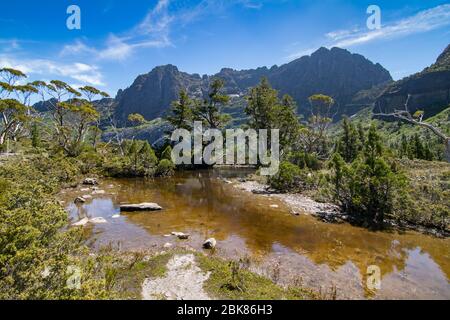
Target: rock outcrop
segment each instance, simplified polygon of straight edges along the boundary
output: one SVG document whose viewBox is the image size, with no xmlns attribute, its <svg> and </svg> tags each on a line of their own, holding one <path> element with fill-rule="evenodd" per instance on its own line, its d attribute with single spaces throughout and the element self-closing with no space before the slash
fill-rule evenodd
<svg viewBox="0 0 450 320">
<path fill-rule="evenodd" d="M 395 110 L 404 109 L 406 103 L 408 100 L 408 110 L 413 113 L 418 110 L 424 111 L 425 118 L 431 117 L 439 113 L 445 109 L 450 105 L 450 44 L 439 57 L 434 64 L 420 72 L 389 85 L 385 91 L 376 99 L 374 113 L 389 113 Z"/>
</svg>

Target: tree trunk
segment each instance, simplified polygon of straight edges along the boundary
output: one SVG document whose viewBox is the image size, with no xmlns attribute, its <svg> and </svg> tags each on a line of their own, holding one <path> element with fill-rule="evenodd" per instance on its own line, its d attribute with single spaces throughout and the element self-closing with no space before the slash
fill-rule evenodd
<svg viewBox="0 0 450 320">
<path fill-rule="evenodd" d="M 448 140 L 445 143 L 444 159 L 448 162 L 450 163 L 450 139 L 446 139 Z"/>
</svg>

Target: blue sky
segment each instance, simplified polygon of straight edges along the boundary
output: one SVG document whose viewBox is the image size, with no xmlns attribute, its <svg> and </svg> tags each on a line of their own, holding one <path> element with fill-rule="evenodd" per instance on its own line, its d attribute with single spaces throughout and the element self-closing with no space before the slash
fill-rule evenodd
<svg viewBox="0 0 450 320">
<path fill-rule="evenodd" d="M 224 67 L 243 69 L 283 64 L 303 55 L 309 54 L 320 47 L 340 46 L 380 63 L 397 79 L 421 70 L 435 61 L 440 52 L 450 43 L 450 1 L 426 0 L 395 1 L 291 0 L 120 0 L 50 0 L 28 1 L 0 1 L 0 67 L 6 66 L 18 68 L 28 73 L 31 79 L 61 79 L 75 86 L 88 84 L 96 86 L 114 95 L 118 89 L 128 87 L 138 74 L 149 72 L 154 66 L 171 63 L 188 73 L 214 74 Z M 81 30 L 70 30 L 66 27 L 67 7 L 74 4 L 81 8 Z M 367 7 L 374 4 L 381 8 L 382 28 L 374 31 L 367 28 Z"/>
</svg>

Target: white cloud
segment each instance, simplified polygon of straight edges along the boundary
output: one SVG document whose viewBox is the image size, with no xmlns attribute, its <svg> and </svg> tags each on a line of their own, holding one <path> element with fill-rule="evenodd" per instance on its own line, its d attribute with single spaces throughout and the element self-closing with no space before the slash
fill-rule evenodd
<svg viewBox="0 0 450 320">
<path fill-rule="evenodd" d="M 6 52 L 10 52 L 15 50 L 20 49 L 20 44 L 19 40 L 15 39 L 0 39 L 0 44 L 2 47 L 0 50 L 1 51 Z"/>
<path fill-rule="evenodd" d="M 294 60 L 304 56 L 311 55 L 315 50 L 316 52 L 317 48 L 308 48 L 310 49 L 306 49 L 299 51 L 298 51 L 286 57 L 287 60 Z"/>
<path fill-rule="evenodd" d="M 256 9 L 258 10 L 262 8 L 263 7 L 263 3 L 262 1 L 246 0 L 241 0 L 237 2 L 241 4 L 246 8 L 251 9 Z"/>
<path fill-rule="evenodd" d="M 102 75 L 97 66 L 95 66 L 77 62 L 66 64 L 44 59 L 26 59 L 20 60 L 3 55 L 5 56 L 0 56 L 0 67 L 8 67 L 20 70 L 29 75 L 35 75 L 48 77 L 49 75 L 54 76 L 63 77 L 78 81 L 87 84 L 95 86 L 105 86 Z"/>
<path fill-rule="evenodd" d="M 171 0 L 159 0 L 155 7 L 146 15 L 143 21 L 129 31 L 121 35 L 110 34 L 103 47 L 99 48 L 89 46 L 79 39 L 72 44 L 64 46 L 60 54 L 63 56 L 70 55 L 78 55 L 83 54 L 88 55 L 100 60 L 123 60 L 129 57 L 136 49 L 143 48 L 161 48 L 173 45 L 169 39 L 170 27 L 174 17 L 169 16 L 168 7 Z"/>
<path fill-rule="evenodd" d="M 103 46 L 99 47 L 90 46 L 81 40 L 78 40 L 71 44 L 65 46 L 60 53 L 61 56 L 85 54 L 99 60 L 124 60 L 131 56 L 137 49 L 146 48 L 162 48 L 174 46 L 170 36 L 173 25 L 177 24 L 182 26 L 190 23 L 201 17 L 214 14 L 219 14 L 231 5 L 240 5 L 246 8 L 253 9 L 258 9 L 262 8 L 264 0 L 203 0 L 194 6 L 190 7 L 183 6 L 172 0 L 158 0 L 157 4 L 148 12 L 141 22 L 130 30 L 121 34 L 110 34 Z"/>
<path fill-rule="evenodd" d="M 330 32 L 325 35 L 328 41 L 323 45 L 329 47 L 340 47 L 345 48 L 358 45 L 363 45 L 374 41 L 381 40 L 391 39 L 408 36 L 414 34 L 427 32 L 450 25 L 450 4 L 446 4 L 419 12 L 415 15 L 392 22 L 385 25 L 379 30 L 368 30 L 367 28 L 357 27 L 347 30 L 338 30 Z M 289 55 L 286 59 L 298 58 L 304 53 L 310 50 L 302 51 Z"/>
<path fill-rule="evenodd" d="M 450 25 L 450 4 L 445 4 L 426 10 L 420 12 L 410 17 L 385 25 L 380 30 L 367 31 L 359 29 L 349 30 L 344 30 L 328 33 L 327 36 L 334 42 L 333 46 L 346 47 L 363 44 L 377 40 L 394 38 L 407 36 L 413 34 L 426 32 Z"/>
</svg>

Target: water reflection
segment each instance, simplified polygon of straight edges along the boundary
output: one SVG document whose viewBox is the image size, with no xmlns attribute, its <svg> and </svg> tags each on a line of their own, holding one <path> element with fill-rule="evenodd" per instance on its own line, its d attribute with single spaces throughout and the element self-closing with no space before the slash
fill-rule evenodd
<svg viewBox="0 0 450 320">
<path fill-rule="evenodd" d="M 98 237 L 98 244 L 121 241 L 125 247 L 145 247 L 166 242 L 164 235 L 176 231 L 192 233 L 192 239 L 187 242 L 197 249 L 205 238 L 214 237 L 220 242 L 220 250 L 231 256 L 248 253 L 261 257 L 262 263 L 276 259 L 281 260 L 285 273 L 296 273 L 310 285 L 319 283 L 335 284 L 344 290 L 342 297 L 356 297 L 369 294 L 365 289 L 367 266 L 378 265 L 382 272 L 382 288 L 374 297 L 403 298 L 407 297 L 428 298 L 450 298 L 450 241 L 413 233 L 404 234 L 381 232 L 373 232 L 347 225 L 326 224 L 307 216 L 294 217 L 290 214 L 288 208 L 277 200 L 269 197 L 257 196 L 240 191 L 221 179 L 246 175 L 245 171 L 212 170 L 208 171 L 182 173 L 173 178 L 152 180 L 138 179 L 104 181 L 104 187 L 107 193 L 80 207 L 70 204 L 69 209 L 75 220 L 85 217 L 104 217 L 109 223 L 95 227 L 102 232 Z M 162 212 L 129 214 L 116 219 L 111 218 L 119 213 L 118 206 L 123 203 L 135 203 L 156 202 L 165 208 Z M 67 195 L 67 201 L 81 194 L 80 190 Z M 270 207 L 276 203 L 278 208 Z"/>
</svg>

